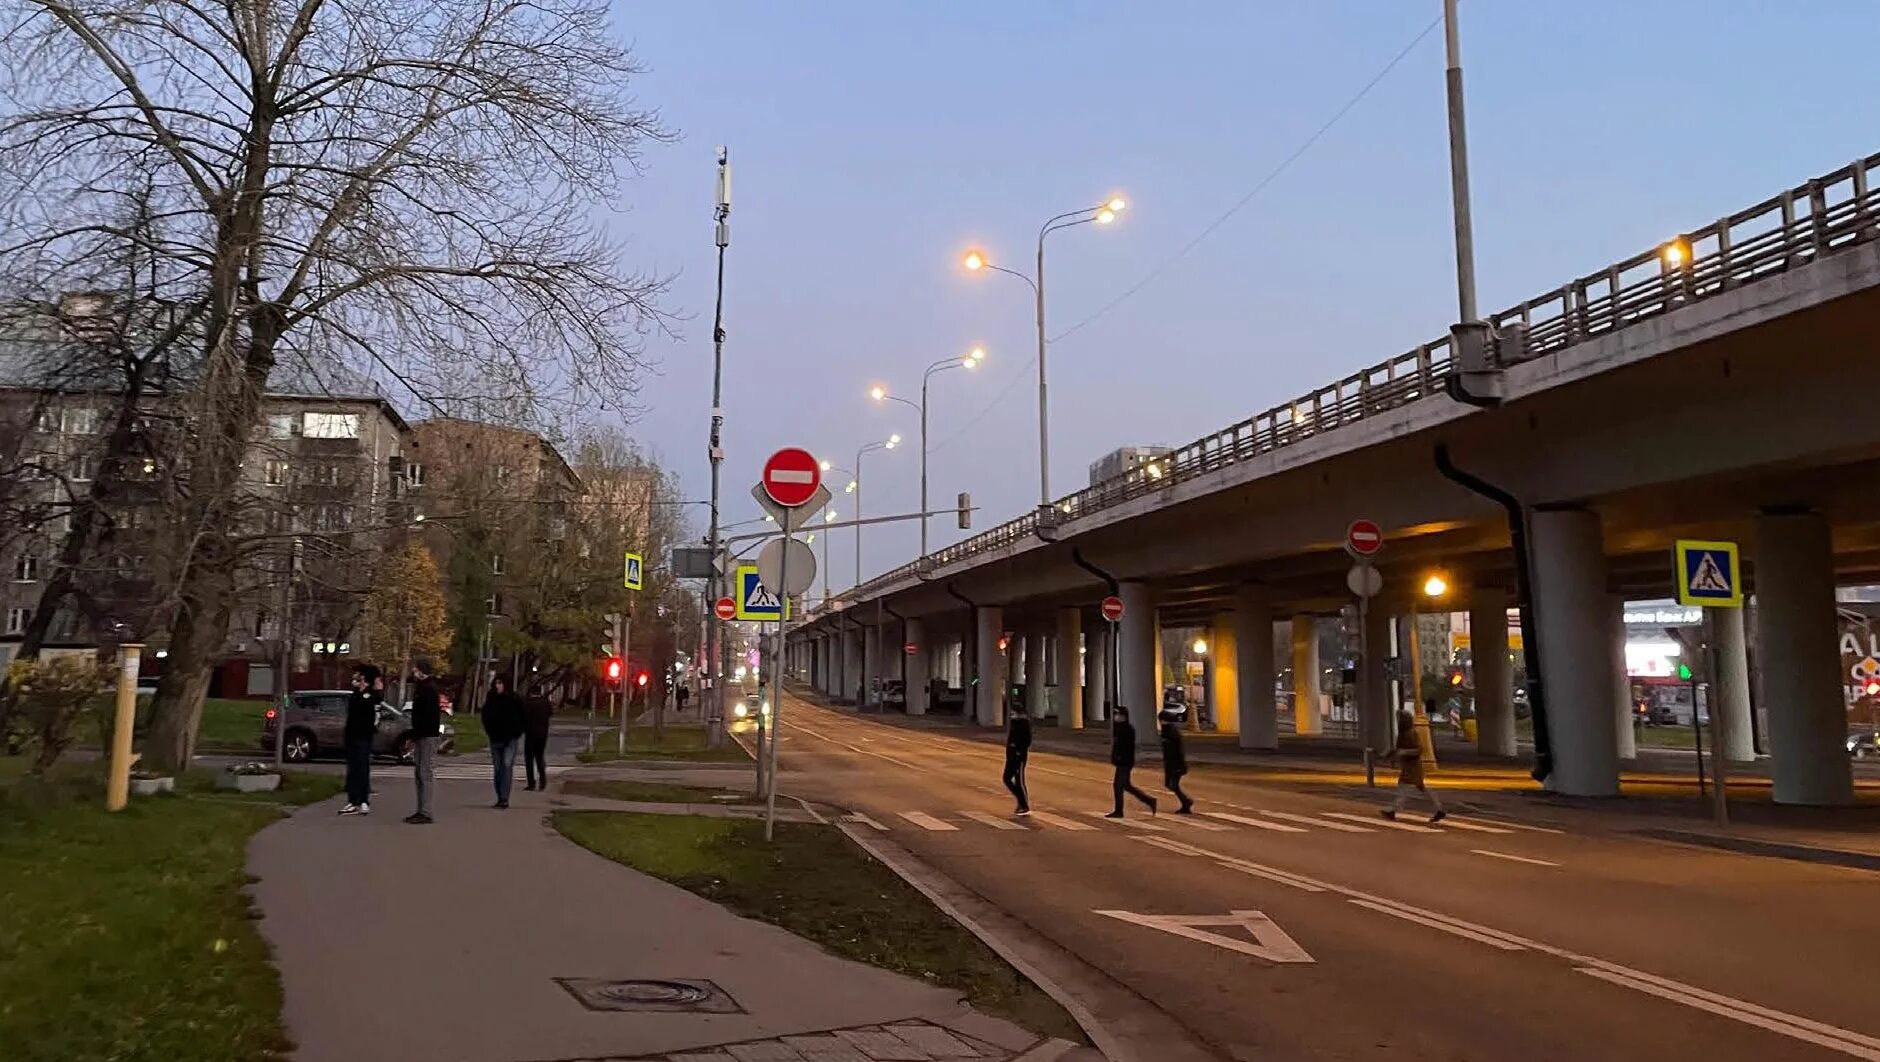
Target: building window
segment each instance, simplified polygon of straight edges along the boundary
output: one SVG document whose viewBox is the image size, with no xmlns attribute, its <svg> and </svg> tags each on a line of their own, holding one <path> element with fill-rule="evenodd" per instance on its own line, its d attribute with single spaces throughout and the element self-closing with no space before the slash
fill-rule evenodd
<svg viewBox="0 0 1880 1062">
<path fill-rule="evenodd" d="M 506 573 L 505 557 L 499 553 L 491 556 L 491 572 L 493 575 L 500 576 Z"/>
<path fill-rule="evenodd" d="M 357 414 L 345 413 L 307 412 L 302 415 L 302 434 L 308 438 L 341 439 L 357 439 L 359 432 L 359 418 Z"/>
<path fill-rule="evenodd" d="M 502 610 L 503 604 L 502 596 L 499 592 L 490 594 L 486 601 L 486 616 L 500 616 L 504 615 Z"/>
<path fill-rule="evenodd" d="M 23 607 L 8 608 L 6 622 L 5 635 L 17 635 L 22 634 L 31 617 L 31 610 Z"/>
<path fill-rule="evenodd" d="M 275 486 L 281 486 L 287 484 L 290 471 L 290 462 L 280 459 L 271 459 L 266 462 L 265 469 L 265 480 L 268 485 Z"/>
<path fill-rule="evenodd" d="M 512 474 L 511 468 L 506 465 L 497 465 L 492 468 L 493 480 L 498 487 L 505 487 L 509 485 Z"/>
<path fill-rule="evenodd" d="M 39 408 L 34 415 L 34 431 L 43 434 L 55 434 L 59 428 L 59 416 L 55 410 L 47 408 Z"/>
<path fill-rule="evenodd" d="M 406 467 L 405 480 L 407 488 L 414 490 L 422 486 L 425 480 L 424 465 L 417 463 L 409 463 Z"/>
<path fill-rule="evenodd" d="M 72 458 L 70 464 L 70 476 L 71 480 L 80 482 L 93 480 L 95 472 L 95 460 L 89 455 L 79 455 Z"/>
<path fill-rule="evenodd" d="M 39 561 L 36 556 L 29 554 L 24 554 L 17 559 L 15 569 L 15 580 L 21 582 L 37 582 L 39 569 Z"/>
<path fill-rule="evenodd" d="M 268 436 L 271 439 L 288 439 L 296 435 L 299 422 L 297 418 L 290 414 L 275 414 L 267 416 Z"/>
<path fill-rule="evenodd" d="M 339 464 L 331 462 L 323 462 L 310 467 L 311 481 L 314 485 L 327 486 L 339 485 L 341 468 Z"/>
<path fill-rule="evenodd" d="M 86 407 L 77 407 L 63 410 L 60 419 L 61 429 L 65 434 L 84 435 L 96 434 L 98 425 L 98 410 Z"/>
</svg>

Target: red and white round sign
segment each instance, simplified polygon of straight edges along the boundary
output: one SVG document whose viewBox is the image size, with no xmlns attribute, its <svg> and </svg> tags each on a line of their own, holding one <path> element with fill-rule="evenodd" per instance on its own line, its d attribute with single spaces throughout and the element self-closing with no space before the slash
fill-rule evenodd
<svg viewBox="0 0 1880 1062">
<path fill-rule="evenodd" d="M 732 621 L 736 615 L 736 604 L 732 597 L 727 596 L 717 599 L 714 608 L 714 613 L 721 621 Z"/>
<path fill-rule="evenodd" d="M 805 504 L 815 493 L 820 483 L 821 473 L 819 464 L 809 452 L 800 448 L 789 447 L 778 450 L 766 460 L 763 470 L 761 484 L 768 496 L 779 506 L 793 508 Z"/>
<path fill-rule="evenodd" d="M 911 656 L 916 654 L 918 650 L 916 643 L 910 641 L 904 644 L 904 654 Z"/>
<path fill-rule="evenodd" d="M 1345 549 L 1350 555 L 1361 558 L 1374 556 L 1381 551 L 1384 541 L 1384 537 L 1381 528 L 1372 521 L 1364 519 L 1352 521 L 1347 530 Z"/>
<path fill-rule="evenodd" d="M 1112 623 L 1119 622 L 1124 614 L 1124 603 L 1120 597 L 1112 595 L 1103 599 L 1100 607 L 1103 618 Z"/>
</svg>

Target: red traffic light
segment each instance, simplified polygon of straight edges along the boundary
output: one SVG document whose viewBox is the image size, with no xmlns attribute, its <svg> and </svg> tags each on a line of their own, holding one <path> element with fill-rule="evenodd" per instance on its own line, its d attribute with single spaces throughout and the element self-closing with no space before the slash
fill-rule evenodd
<svg viewBox="0 0 1880 1062">
<path fill-rule="evenodd" d="M 647 672 L 642 671 L 637 674 L 635 681 L 637 686 L 642 687 L 646 687 L 649 681 L 649 676 Z"/>
<path fill-rule="evenodd" d="M 1462 685 L 1464 681 L 1464 672 L 1460 669 L 1452 669 L 1449 674 L 1449 684 L 1453 687 L 1458 687 Z"/>
<path fill-rule="evenodd" d="M 604 662 L 603 673 L 607 682 L 613 685 L 618 685 L 623 675 L 624 665 L 621 657 L 610 657 Z"/>
<path fill-rule="evenodd" d="M 1869 679 L 1864 686 L 1864 691 L 1867 696 L 1880 696 L 1880 680 Z"/>
</svg>

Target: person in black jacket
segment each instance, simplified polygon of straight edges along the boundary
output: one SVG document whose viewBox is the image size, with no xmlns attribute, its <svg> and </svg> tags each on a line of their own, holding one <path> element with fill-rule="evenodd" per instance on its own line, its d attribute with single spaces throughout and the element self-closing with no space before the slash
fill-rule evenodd
<svg viewBox="0 0 1880 1062">
<path fill-rule="evenodd" d="M 513 784 L 513 769 L 518 742 L 524 731 L 524 707 L 522 701 L 511 689 L 507 678 L 497 674 L 492 680 L 481 709 L 482 725 L 489 738 L 496 796 L 495 809 L 507 809 Z"/>
<path fill-rule="evenodd" d="M 526 790 L 547 789 L 545 754 L 553 707 L 538 682 L 532 686 L 524 704 L 524 754 L 527 779 Z"/>
<path fill-rule="evenodd" d="M 441 728 L 441 702 L 432 664 L 428 658 L 420 658 L 412 664 L 412 686 L 410 724 L 414 747 L 413 759 L 417 809 L 403 821 L 412 824 L 428 824 L 434 821 L 431 811 L 435 784 L 435 755 Z"/>
<path fill-rule="evenodd" d="M 369 814 L 371 754 L 377 727 L 380 694 L 374 689 L 379 670 L 368 663 L 354 666 L 351 679 L 352 691 L 348 699 L 343 735 L 346 764 L 346 783 L 347 802 L 338 814 L 345 815 Z"/>
<path fill-rule="evenodd" d="M 1112 710 L 1113 718 L 1111 760 L 1114 769 L 1113 784 L 1114 808 L 1107 818 L 1123 818 L 1123 795 L 1127 793 L 1143 803 L 1154 815 L 1157 805 L 1156 800 L 1132 784 L 1131 777 L 1136 755 L 1136 738 L 1133 726 L 1129 721 L 1127 708 L 1119 705 Z"/>
<path fill-rule="evenodd" d="M 1031 814 L 1025 776 L 1025 769 L 1032 738 L 1031 723 L 1027 714 L 1023 710 L 1010 713 L 1005 745 L 1004 784 L 1017 801 L 1015 816 L 1027 816 Z"/>
<path fill-rule="evenodd" d="M 1165 708 L 1160 715 L 1161 722 L 1160 735 L 1164 769 L 1165 785 L 1179 798 L 1180 806 L 1175 813 L 1185 815 L 1192 814 L 1193 802 L 1180 787 L 1180 780 L 1187 772 L 1184 743 L 1181 727 L 1186 713 L 1185 706 L 1173 703 Z"/>
</svg>

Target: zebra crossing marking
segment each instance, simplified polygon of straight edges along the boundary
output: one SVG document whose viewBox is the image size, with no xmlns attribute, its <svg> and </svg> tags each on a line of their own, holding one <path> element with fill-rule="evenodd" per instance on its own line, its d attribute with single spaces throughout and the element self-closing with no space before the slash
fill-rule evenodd
<svg viewBox="0 0 1880 1062">
<path fill-rule="evenodd" d="M 1459 819 L 1453 816 L 1449 816 L 1444 819 L 1444 823 L 1448 828 L 1492 834 L 1511 834 L 1516 832 L 1510 829 L 1479 824 L 1472 821 Z"/>
<path fill-rule="evenodd" d="M 844 816 L 844 821 L 860 823 L 880 832 L 889 832 L 889 827 L 860 812 L 855 812 Z"/>
<path fill-rule="evenodd" d="M 1093 831 L 1098 828 L 1092 825 L 1066 818 L 1047 812 L 1034 810 L 1031 817 L 1035 820 L 1062 829 L 1073 831 Z"/>
<path fill-rule="evenodd" d="M 1335 822 L 1328 822 L 1321 818 L 1299 814 L 1278 811 L 1262 810 L 1261 814 L 1267 816 L 1341 832 L 1356 833 L 1365 833 L 1374 832 L 1367 826 L 1358 826 Z"/>
<path fill-rule="evenodd" d="M 1148 832 L 1168 832 L 1166 827 L 1127 818 L 1110 819 L 1104 812 L 1088 812 L 1089 815 L 1100 820 L 1112 821 L 1122 826 L 1137 830 Z"/>
<path fill-rule="evenodd" d="M 1192 816 L 1172 815 L 1167 817 L 1164 821 L 1190 828 L 1211 832 L 1231 832 L 1233 828 L 1215 823 L 1202 821 Z"/>
<path fill-rule="evenodd" d="M 1308 831 L 1301 827 L 1265 821 L 1254 817 L 1222 812 L 1203 812 L 1203 814 L 1216 819 L 1276 832 L 1303 833 Z"/>
<path fill-rule="evenodd" d="M 1019 824 L 982 811 L 972 810 L 964 810 L 959 813 L 964 817 L 991 827 L 998 830 L 1013 831 L 1024 831 L 1025 827 Z"/>
<path fill-rule="evenodd" d="M 1435 834 L 1443 831 L 1427 826 L 1387 819 L 1380 816 L 1374 819 L 1352 813 L 1324 812 L 1327 817 L 1364 822 L 1372 826 L 1393 829 L 1406 832 Z"/>
<path fill-rule="evenodd" d="M 923 829 L 938 832 L 957 832 L 957 827 L 949 823 L 922 812 L 901 812 L 900 816 Z"/>
</svg>

